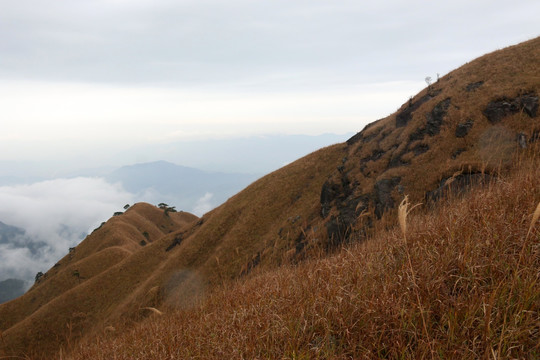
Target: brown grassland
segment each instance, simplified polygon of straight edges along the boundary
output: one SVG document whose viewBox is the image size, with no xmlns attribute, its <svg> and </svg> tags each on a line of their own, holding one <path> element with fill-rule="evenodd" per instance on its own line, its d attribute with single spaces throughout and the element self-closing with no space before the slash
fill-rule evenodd
<svg viewBox="0 0 540 360">
<path fill-rule="evenodd" d="M 68 359 L 333 359 L 417 359 L 422 358 L 451 359 L 537 359 L 540 355 L 540 278 L 540 230 L 533 223 L 533 215 L 540 204 L 540 159 L 537 146 L 533 159 L 520 160 L 516 171 L 462 197 L 451 197 L 435 208 L 416 208 L 407 217 L 406 237 L 398 225 L 397 215 L 390 219 L 397 225 L 387 230 L 380 229 L 375 236 L 362 243 L 345 246 L 333 256 L 306 261 L 296 266 L 285 266 L 273 271 L 263 272 L 218 288 L 191 309 L 164 309 L 165 314 L 150 317 L 134 328 L 118 328 L 87 339 L 75 347 Z"/>
<path fill-rule="evenodd" d="M 0 305 L 0 358 L 53 359 L 88 359 L 337 358 L 461 358 L 540 358 L 539 271 L 540 134 L 538 105 L 540 90 L 540 37 L 483 56 L 447 74 L 402 105 L 394 114 L 370 124 L 347 142 L 323 148 L 261 178 L 201 218 L 185 212 L 167 212 L 149 204 L 139 203 L 104 223 L 48 271 L 24 296 Z"/>
</svg>

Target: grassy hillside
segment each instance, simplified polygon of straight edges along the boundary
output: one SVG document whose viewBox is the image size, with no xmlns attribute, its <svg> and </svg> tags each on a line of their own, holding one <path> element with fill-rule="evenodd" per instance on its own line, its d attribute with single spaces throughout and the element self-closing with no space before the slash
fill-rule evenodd
<svg viewBox="0 0 540 360">
<path fill-rule="evenodd" d="M 220 359 L 224 358 L 245 359 L 344 359 L 495 358 L 537 359 L 540 355 L 540 285 L 537 278 L 540 265 L 540 185 L 540 147 L 536 146 L 531 158 L 519 160 L 511 175 L 502 177 L 481 188 L 476 187 L 465 197 L 451 196 L 434 209 L 414 208 L 406 218 L 406 234 L 398 225 L 398 216 L 391 219 L 395 226 L 388 230 L 381 229 L 369 240 L 344 247 L 333 256 L 304 262 L 298 266 L 284 266 L 278 270 L 261 273 L 214 290 L 196 306 L 187 310 L 163 308 L 164 314 L 152 316 L 134 328 L 118 327 L 86 340 L 74 348 L 68 359 Z"/>
<path fill-rule="evenodd" d="M 343 144 L 326 147 L 264 177 L 200 219 L 188 213 L 169 213 L 148 204 L 138 204 L 97 229 L 40 279 L 26 295 L 0 306 L 1 354 L 51 359 L 61 347 L 71 349 L 81 338 L 87 340 L 79 356 L 111 358 L 112 354 L 126 358 L 152 358 L 152 351 L 186 351 L 181 356 L 218 357 L 338 357 L 353 356 L 404 358 L 441 354 L 466 358 L 475 354 L 524 354 L 530 343 L 523 334 L 536 340 L 539 328 L 528 325 L 537 319 L 538 285 L 532 274 L 537 267 L 537 229 L 525 236 L 538 198 L 538 167 L 540 70 L 540 38 L 481 57 L 446 75 L 408 101 L 397 112 L 370 125 Z M 396 228 L 397 206 L 407 194 L 412 203 L 424 203 L 422 212 L 435 211 L 412 220 L 407 242 Z M 458 196 L 441 211 L 438 202 L 484 184 L 462 201 Z M 160 323 L 145 319 L 154 316 L 156 308 L 168 313 Z M 231 343 L 223 334 L 235 334 Z M 325 257 L 348 246 L 332 258 Z M 143 326 L 128 330 L 143 320 Z M 137 334 L 146 341 L 135 341 Z"/>
<path fill-rule="evenodd" d="M 15 352 L 23 352 L 27 354 L 43 353 L 44 355 L 53 353 L 69 338 L 76 338 L 91 329 L 93 325 L 108 317 L 118 300 L 130 294 L 138 280 L 131 280 L 137 276 L 145 278 L 145 263 L 154 263 L 160 259 L 148 256 L 139 261 L 139 267 L 128 268 L 126 263 L 136 255 L 148 253 L 153 239 L 159 239 L 174 229 L 182 229 L 198 218 L 188 213 L 175 213 L 165 216 L 163 211 L 148 204 L 138 204 L 129 209 L 125 214 L 111 218 L 108 222 L 97 229 L 52 268 L 23 296 L 0 307 L 0 329 L 2 329 L 2 351 L 6 353 Z M 142 241 L 149 242 L 147 246 L 142 246 Z"/>
<path fill-rule="evenodd" d="M 282 262 L 281 242 L 289 243 L 291 235 L 283 235 L 282 240 L 270 242 L 266 240 L 279 232 L 280 226 L 301 218 L 317 217 L 319 188 L 342 156 L 344 145 L 336 145 L 311 154 L 286 167 L 264 177 L 201 219 L 184 212 L 165 214 L 163 210 L 148 204 L 137 204 L 121 215 L 114 217 L 91 234 L 54 267 L 22 297 L 0 307 L 0 325 L 3 341 L 1 350 L 6 354 L 20 354 L 48 358 L 62 346 L 109 326 L 138 321 L 152 313 L 144 308 L 167 304 L 177 306 L 189 305 L 205 289 L 247 272 L 259 252 L 269 246 L 277 248 L 272 261 L 266 261 L 267 266 L 275 266 Z"/>
</svg>

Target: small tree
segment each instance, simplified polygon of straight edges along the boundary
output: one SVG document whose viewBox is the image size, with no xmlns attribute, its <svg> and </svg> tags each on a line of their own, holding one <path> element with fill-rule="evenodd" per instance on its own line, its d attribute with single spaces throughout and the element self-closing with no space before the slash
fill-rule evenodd
<svg viewBox="0 0 540 360">
<path fill-rule="evenodd" d="M 428 89 L 428 94 L 431 94 L 432 88 L 432 78 L 429 76 L 428 75 L 425 79 L 425 81 L 428 86 L 427 91 Z"/>
<path fill-rule="evenodd" d="M 166 203 L 159 203 L 158 206 L 160 209 L 164 210 L 169 207 Z"/>
<path fill-rule="evenodd" d="M 125 210 L 129 209 L 130 205 L 129 204 L 125 204 L 127 205 L 124 205 L 123 209 Z"/>
<path fill-rule="evenodd" d="M 168 216 L 169 216 L 169 212 L 177 212 L 175 208 L 175 206 L 171 206 L 173 207 L 166 207 L 164 210 L 165 215 Z"/>
<path fill-rule="evenodd" d="M 36 284 L 44 275 L 43 272 L 39 271 L 41 272 L 38 272 L 35 276 L 35 280 Z"/>
</svg>

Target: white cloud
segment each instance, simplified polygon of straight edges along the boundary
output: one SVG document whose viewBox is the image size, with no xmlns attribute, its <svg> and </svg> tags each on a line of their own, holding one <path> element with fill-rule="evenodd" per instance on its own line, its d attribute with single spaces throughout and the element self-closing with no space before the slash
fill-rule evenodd
<svg viewBox="0 0 540 360">
<path fill-rule="evenodd" d="M 317 135 L 325 133 L 345 133 L 358 131 L 369 122 L 391 113 L 409 97 L 425 86 L 421 78 L 418 82 L 388 82 L 348 86 L 320 91 L 253 93 L 237 90 L 188 91 L 190 89 L 92 85 L 84 84 L 20 82 L 5 82 L 0 85 L 0 96 L 4 101 L 0 114 L 3 120 L 3 130 L 0 136 L 0 160 L 44 160 L 52 158 L 60 160 L 76 156 L 107 158 L 117 150 L 147 143 L 160 143 L 190 139 L 236 137 L 266 134 L 302 134 Z"/>
<path fill-rule="evenodd" d="M 2 130 L 0 134 L 0 159 L 64 159 L 67 154 L 99 154 L 102 159 L 115 150 L 124 150 L 135 144 L 170 141 L 182 138 L 271 134 L 311 134 L 356 132 L 368 123 L 391 112 L 419 90 L 425 76 L 445 73 L 486 52 L 538 36 L 537 15 L 540 11 L 540 2 L 533 0 L 513 2 L 494 0 L 438 2 L 389 0 L 384 2 L 279 0 L 274 1 L 216 0 L 59 1 L 20 0 L 0 2 L 0 58 L 0 87 Z"/>
<path fill-rule="evenodd" d="M 207 212 L 211 210 L 216 206 L 212 204 L 212 199 L 214 195 L 211 193 L 207 192 L 206 194 L 199 199 L 197 201 L 192 211 L 194 215 L 200 216 L 204 215 Z"/>
<path fill-rule="evenodd" d="M 0 222 L 26 230 L 22 242 L 32 241 L 35 245 L 34 253 L 22 244 L 2 244 L 0 251 L 0 280 L 17 274 L 29 281 L 29 274 L 34 274 L 38 271 L 45 271 L 68 252 L 69 247 L 73 247 L 82 240 L 83 234 L 89 233 L 102 222 L 107 220 L 116 211 L 120 211 L 125 203 L 132 203 L 133 196 L 118 185 L 110 185 L 100 178 L 75 178 L 71 179 L 57 179 L 35 183 L 28 185 L 6 186 L 0 187 Z"/>
</svg>

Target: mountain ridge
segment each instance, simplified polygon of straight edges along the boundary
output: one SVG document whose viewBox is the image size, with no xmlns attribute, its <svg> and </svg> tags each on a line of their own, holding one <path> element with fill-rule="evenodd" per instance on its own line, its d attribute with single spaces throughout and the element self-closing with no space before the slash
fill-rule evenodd
<svg viewBox="0 0 540 360">
<path fill-rule="evenodd" d="M 396 113 L 369 125 L 346 142 L 321 149 L 263 177 L 200 218 L 187 213 L 171 213 L 147 204 L 136 204 L 123 214 L 112 218 L 88 237 L 76 248 L 72 259 L 68 255 L 60 262 L 69 281 L 59 281 L 61 270 L 53 268 L 26 294 L 12 302 L 0 306 L 0 324 L 7 354 L 28 354 L 37 358 L 50 356 L 61 347 L 109 326 L 143 319 L 150 315 L 147 308 L 187 308 L 208 289 L 239 279 L 255 271 L 264 271 L 326 254 L 349 243 L 362 241 L 376 230 L 385 227 L 406 193 L 413 203 L 426 202 L 432 192 L 464 191 L 472 185 L 486 182 L 483 176 L 497 177 L 510 169 L 516 155 L 537 148 L 540 126 L 538 119 L 540 37 L 527 42 L 485 55 L 447 74 L 402 105 Z M 101 251 L 112 252 L 118 263 L 106 265 L 93 264 L 103 272 L 87 275 L 70 266 Z M 54 334 L 54 339 L 43 335 L 45 327 Z M 152 241 L 142 246 L 146 231 Z M 53 290 L 52 283 L 66 285 Z"/>
</svg>

